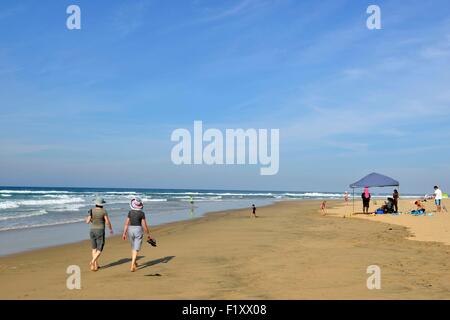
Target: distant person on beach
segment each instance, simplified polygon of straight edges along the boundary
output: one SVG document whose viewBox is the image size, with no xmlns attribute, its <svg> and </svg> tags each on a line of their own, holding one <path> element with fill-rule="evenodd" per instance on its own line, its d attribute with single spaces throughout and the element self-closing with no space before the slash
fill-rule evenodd
<svg viewBox="0 0 450 320">
<path fill-rule="evenodd" d="M 371 193 L 370 195 L 369 190 L 367 186 L 366 188 L 365 186 L 364 191 L 361 196 L 362 197 L 363 205 L 363 213 L 367 213 L 368 214 L 369 209 L 370 205 Z"/>
<path fill-rule="evenodd" d="M 96 271 L 99 269 L 98 260 L 103 250 L 105 243 L 105 224 L 109 226 L 110 234 L 114 234 L 113 233 L 112 225 L 109 219 L 107 212 L 103 207 L 105 203 L 104 199 L 98 196 L 95 201 L 95 208 L 89 210 L 89 215 L 86 219 L 86 224 L 91 224 L 90 231 L 90 235 L 92 251 L 92 259 L 90 263 L 90 268 L 92 271 Z"/>
<path fill-rule="evenodd" d="M 434 195 L 435 203 L 437 211 L 437 212 L 441 212 L 441 208 L 443 196 L 442 192 L 438 186 L 434 186 Z"/>
<path fill-rule="evenodd" d="M 132 257 L 130 271 L 135 272 L 138 266 L 136 261 L 139 250 L 140 251 L 144 234 L 144 230 L 147 235 L 149 241 L 152 239 L 149 233 L 148 225 L 147 224 L 145 214 L 142 210 L 143 210 L 143 205 L 142 201 L 138 198 L 134 198 L 131 200 L 130 207 L 131 209 L 128 214 L 124 227 L 123 235 L 122 236 L 123 240 L 126 240 L 128 235 L 131 246 L 132 252 Z"/>
<path fill-rule="evenodd" d="M 256 208 L 255 204 L 252 204 L 252 216 L 256 218 L 257 218 L 256 212 Z"/>
<path fill-rule="evenodd" d="M 192 196 L 190 196 L 190 203 L 192 207 L 194 205 L 194 201 Z"/>
<path fill-rule="evenodd" d="M 346 204 L 348 204 L 349 198 L 349 193 L 346 191 L 345 190 L 344 196 L 344 200 Z"/>
<path fill-rule="evenodd" d="M 399 193 L 397 189 L 394 189 L 393 195 L 392 197 L 394 200 L 394 212 L 397 213 L 398 213 L 398 207 Z"/>
<path fill-rule="evenodd" d="M 326 201 L 323 201 L 321 204 L 320 208 L 323 216 L 327 215 L 326 214 Z"/>
</svg>

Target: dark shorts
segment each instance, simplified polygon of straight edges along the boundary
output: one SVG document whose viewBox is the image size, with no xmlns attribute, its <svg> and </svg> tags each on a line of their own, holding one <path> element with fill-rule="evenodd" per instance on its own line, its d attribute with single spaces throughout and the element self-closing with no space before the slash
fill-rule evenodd
<svg viewBox="0 0 450 320">
<path fill-rule="evenodd" d="M 91 245 L 92 249 L 97 249 L 98 251 L 102 251 L 104 247 L 105 241 L 105 230 L 103 229 L 91 229 L 90 233 Z"/>
<path fill-rule="evenodd" d="M 370 204 L 370 202 L 363 201 L 363 207 L 365 208 L 369 208 Z"/>
<path fill-rule="evenodd" d="M 435 199 L 435 205 L 437 206 L 441 206 L 441 200 L 439 199 Z"/>
</svg>

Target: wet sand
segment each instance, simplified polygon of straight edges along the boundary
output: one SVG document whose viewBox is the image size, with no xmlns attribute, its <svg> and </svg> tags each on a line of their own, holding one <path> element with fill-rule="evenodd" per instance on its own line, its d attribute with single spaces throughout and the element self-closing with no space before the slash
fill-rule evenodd
<svg viewBox="0 0 450 320">
<path fill-rule="evenodd" d="M 140 254 L 140 269 L 134 273 L 129 272 L 129 244 L 118 237 L 110 238 L 100 259 L 101 269 L 97 272 L 89 271 L 90 245 L 88 241 L 24 253 L 0 258 L 0 299 L 450 299 L 450 248 L 445 243 L 408 240 L 412 233 L 405 226 L 368 221 L 364 219 L 343 218 L 339 215 L 322 217 L 319 212 L 320 201 L 288 201 L 257 209 L 258 219 L 250 219 L 250 209 L 211 214 L 203 218 L 170 224 L 154 228 L 152 233 L 159 243 L 157 249 L 145 244 Z M 79 265 L 81 269 L 81 290 L 67 290 L 66 285 L 66 268 L 70 265 Z M 366 270 L 371 264 L 381 267 L 381 290 L 368 290 L 366 284 L 368 276 Z M 328 202 L 328 206 L 340 205 L 340 202 Z"/>
</svg>

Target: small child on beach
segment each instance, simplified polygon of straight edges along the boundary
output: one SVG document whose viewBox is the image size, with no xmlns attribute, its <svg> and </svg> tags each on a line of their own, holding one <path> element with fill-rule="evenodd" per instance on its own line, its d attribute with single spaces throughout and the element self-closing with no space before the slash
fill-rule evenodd
<svg viewBox="0 0 450 320">
<path fill-rule="evenodd" d="M 326 201 L 323 201 L 320 207 L 323 217 L 324 216 L 326 215 Z"/>
</svg>

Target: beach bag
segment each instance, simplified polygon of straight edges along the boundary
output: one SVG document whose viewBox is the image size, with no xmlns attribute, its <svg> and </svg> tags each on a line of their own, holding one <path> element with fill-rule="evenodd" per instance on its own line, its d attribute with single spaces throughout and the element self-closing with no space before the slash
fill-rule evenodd
<svg viewBox="0 0 450 320">
<path fill-rule="evenodd" d="M 377 209 L 375 213 L 378 214 L 384 214 L 384 211 L 381 209 Z"/>
</svg>

